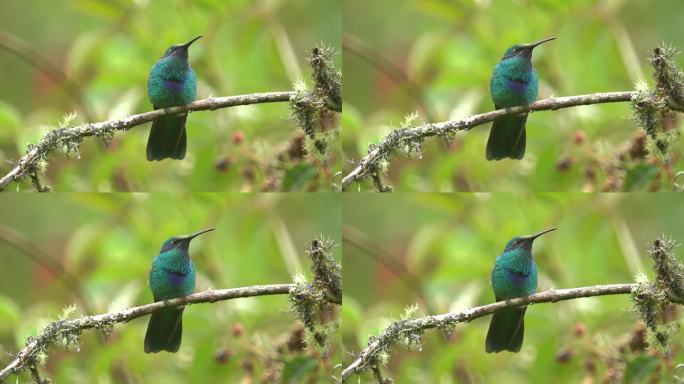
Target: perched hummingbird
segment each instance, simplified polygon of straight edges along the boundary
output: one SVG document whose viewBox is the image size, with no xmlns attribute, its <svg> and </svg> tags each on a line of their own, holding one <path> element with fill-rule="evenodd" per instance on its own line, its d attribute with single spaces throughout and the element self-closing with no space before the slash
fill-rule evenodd
<svg viewBox="0 0 684 384">
<path fill-rule="evenodd" d="M 195 264 L 190 260 L 189 245 L 191 240 L 201 234 L 214 230 L 214 228 L 209 228 L 188 236 L 172 237 L 164 242 L 158 255 L 154 258 L 149 277 L 149 281 L 155 302 L 186 296 L 192 293 L 195 287 Z M 164 350 L 174 353 L 179 350 L 182 336 L 182 319 L 183 307 L 163 308 L 151 314 L 144 341 L 144 353 L 156 353 Z"/>
<path fill-rule="evenodd" d="M 203 36 L 198 36 L 187 43 L 173 46 L 167 49 L 161 59 L 154 64 L 149 75 L 147 87 L 148 96 L 155 110 L 156 109 L 188 104 L 194 101 L 196 97 L 196 77 L 188 61 L 188 49 L 190 45 Z M 149 135 L 146 152 L 148 161 L 159 160 L 170 158 L 179 160 L 185 158 L 186 148 L 186 133 L 185 126 L 187 114 L 181 116 L 173 115 L 166 115 L 154 121 Z"/>
<path fill-rule="evenodd" d="M 514 45 L 506 51 L 502 59 L 495 67 L 490 84 L 490 90 L 496 109 L 506 108 L 531 104 L 538 98 L 538 74 L 532 65 L 531 58 L 533 49 L 539 45 L 556 38 L 551 37 L 535 43 L 523 45 Z M 525 153 L 526 141 L 525 125 L 527 114 L 522 115 L 509 115 L 498 118 L 493 123 L 486 149 L 486 160 L 500 160 L 504 158 L 522 159 Z"/>
<path fill-rule="evenodd" d="M 552 228 L 533 235 L 514 238 L 507 243 L 503 253 L 496 259 L 491 278 L 492 287 L 497 301 L 507 300 L 515 298 L 528 296 L 534 293 L 537 287 L 537 267 L 532 256 L 531 250 L 534 240 L 540 236 L 557 228 Z M 513 352 L 519 352 L 522 345 L 524 333 L 524 318 L 526 307 L 509 307 L 494 313 L 490 325 L 486 339 L 486 352 L 499 352 L 505 350 Z"/>
</svg>

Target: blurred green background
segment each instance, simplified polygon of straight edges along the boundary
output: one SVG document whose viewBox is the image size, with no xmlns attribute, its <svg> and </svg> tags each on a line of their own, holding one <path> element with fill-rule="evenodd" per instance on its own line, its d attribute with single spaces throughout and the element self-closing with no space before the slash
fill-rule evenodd
<svg viewBox="0 0 684 384">
<path fill-rule="evenodd" d="M 7 354 L 23 347 L 27 337 L 36 334 L 46 320 L 58 318 L 64 308 L 74 303 L 80 312 L 103 313 L 152 302 L 147 280 L 152 260 L 168 237 L 192 233 L 196 230 L 214 226 L 217 230 L 193 240 L 190 251 L 198 272 L 196 291 L 253 285 L 291 283 L 294 275 L 301 271 L 311 278 L 306 250 L 311 241 L 321 234 L 340 244 L 341 205 L 338 198 L 331 194 L 192 194 L 98 194 L 8 195 L 0 199 L 0 251 L 4 276 L 0 283 L 0 359 L 3 367 L 11 360 Z M 183 342 L 179 353 L 146 355 L 143 351 L 143 339 L 148 320 L 147 316 L 116 327 L 105 341 L 101 332 L 90 330 L 82 333 L 80 351 L 66 351 L 60 346 L 51 347 L 44 371 L 56 383 L 82 383 L 105 382 L 127 383 L 278 382 L 286 373 L 297 382 L 328 383 L 332 369 L 341 359 L 339 346 L 334 342 L 329 356 L 325 357 L 304 348 L 301 342 L 301 324 L 289 313 L 290 307 L 286 294 L 194 305 L 185 309 Z M 55 274 L 43 265 L 46 260 L 69 272 Z M 340 247 L 335 247 L 335 257 L 339 258 Z M 70 290 L 64 285 L 72 281 Z"/>
<path fill-rule="evenodd" d="M 550 35 L 558 39 L 536 49 L 532 58 L 540 77 L 539 98 L 600 92 L 633 90 L 637 81 L 646 80 L 652 85 L 648 56 L 662 41 L 684 50 L 684 36 L 680 29 L 684 2 L 677 0 L 649 1 L 610 0 L 496 0 L 443 0 L 377 1 L 345 0 L 343 6 L 343 69 L 346 78 L 345 91 L 343 149 L 345 174 L 354 169 L 354 163 L 367 153 L 368 146 L 400 126 L 406 115 L 418 112 L 421 118 L 414 123 L 454 120 L 495 109 L 489 95 L 489 81 L 493 70 L 507 48 L 518 43 L 534 42 Z M 531 114 L 527 122 L 527 151 L 523 161 L 485 161 L 485 148 L 491 124 L 476 127 L 466 134 L 458 134 L 454 143 L 447 146 L 443 139 L 430 138 L 425 141 L 422 159 L 394 156 L 385 182 L 399 191 L 599 191 L 673 189 L 674 174 L 683 169 L 680 159 L 684 149 L 682 142 L 675 145 L 671 164 L 626 151 L 632 147 L 642 148 L 640 131 L 632 120 L 632 110 L 628 103 L 596 105 Z M 666 122 L 666 129 L 682 130 L 679 118 Z M 371 190 L 369 181 L 361 184 L 361 190 Z"/>
<path fill-rule="evenodd" d="M 538 290 L 633 282 L 637 273 L 644 272 L 652 278 L 651 261 L 647 251 L 653 240 L 663 233 L 681 243 L 684 239 L 681 222 L 684 212 L 681 196 L 673 194 L 544 194 L 519 196 L 500 193 L 496 194 L 397 194 L 393 195 L 344 194 L 343 199 L 343 254 L 345 290 L 342 320 L 343 362 L 346 367 L 367 343 L 369 336 L 376 335 L 392 321 L 399 319 L 407 307 L 416 304 L 420 315 L 457 311 L 495 301 L 489 282 L 494 261 L 510 238 L 557 226 L 558 230 L 540 238 L 534 243 L 533 254 L 540 270 Z M 484 346 L 490 315 L 456 327 L 454 335 L 448 339 L 442 331 L 429 330 L 422 336 L 422 351 L 394 346 L 384 373 L 399 383 L 547 383 L 552 377 L 554 383 L 620 382 L 626 365 L 647 353 L 639 336 L 644 327 L 631 311 L 632 305 L 627 295 L 580 299 L 531 306 L 526 313 L 525 339 L 521 353 L 486 354 Z M 671 382 L 674 366 L 684 362 L 682 336 L 673 336 L 671 355 L 654 359 L 659 370 L 654 382 Z M 680 309 L 671 314 L 679 326 L 684 325 Z M 366 373 L 360 382 L 369 382 L 373 378 Z M 636 382 L 649 382 L 643 377 Z"/>
<path fill-rule="evenodd" d="M 10 161 L 24 154 L 27 144 L 34 143 L 68 114 L 75 111 L 78 115 L 73 124 L 83 121 L 104 121 L 152 109 L 146 94 L 147 77 L 152 66 L 168 47 L 201 34 L 205 37 L 190 50 L 190 61 L 198 77 L 197 97 L 225 96 L 261 92 L 293 90 L 293 83 L 303 80 L 310 85 L 310 68 L 306 59 L 315 44 L 322 44 L 340 51 L 341 20 L 340 1 L 233 0 L 163 1 L 106 0 L 32 1 L 30 7 L 22 0 L 0 1 L 0 31 L 10 35 L 0 35 L 0 63 L 3 85 L 0 92 L 0 174 L 10 170 Z M 144 154 L 150 123 L 117 135 L 109 146 L 95 138 L 84 139 L 80 160 L 56 154 L 51 157 L 45 183 L 60 191 L 189 191 L 330 190 L 334 171 L 341 169 L 339 151 L 334 149 L 331 160 L 323 162 L 302 153 L 302 134 L 295 129 L 287 103 L 274 103 L 192 113 L 188 120 L 188 154 L 184 161 L 147 162 Z M 70 97 L 63 82 L 56 82 L 32 65 L 36 59 L 23 60 L 5 48 L 12 36 L 21 40 L 70 79 L 81 99 Z M 30 189 L 30 183 L 23 182 L 19 189 Z M 341 67 L 341 56 L 336 55 L 336 64 Z"/>
</svg>

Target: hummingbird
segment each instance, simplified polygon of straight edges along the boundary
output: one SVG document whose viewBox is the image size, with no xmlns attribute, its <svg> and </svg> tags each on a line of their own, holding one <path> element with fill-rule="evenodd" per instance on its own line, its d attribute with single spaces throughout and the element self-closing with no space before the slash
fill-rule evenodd
<svg viewBox="0 0 684 384">
<path fill-rule="evenodd" d="M 546 233 L 556 230 L 556 228 L 551 228 L 533 235 L 515 237 L 507 243 L 503 253 L 497 257 L 492 271 L 491 280 L 492 287 L 497 301 L 507 300 L 515 298 L 528 296 L 536 292 L 537 284 L 537 267 L 532 255 L 531 251 L 534 240 Z M 486 353 L 505 351 L 519 352 L 522 345 L 524 333 L 524 317 L 527 307 L 509 307 L 498 311 L 493 314 L 486 339 Z"/>
<path fill-rule="evenodd" d="M 528 105 L 537 100 L 538 92 L 538 75 L 532 64 L 531 59 L 533 49 L 541 44 L 556 39 L 551 37 L 532 44 L 514 45 L 507 50 L 502 59 L 495 67 L 490 83 L 490 92 L 496 109 L 507 108 L 518 106 Z M 489 137 L 486 150 L 486 160 L 500 160 L 506 158 L 516 159 L 520 160 L 524 157 L 526 142 L 525 124 L 528 114 L 522 115 L 507 115 L 494 120 Z"/>
<path fill-rule="evenodd" d="M 196 97 L 196 76 L 188 61 L 188 47 L 203 36 L 199 36 L 186 43 L 172 46 L 167 49 L 161 59 L 154 64 L 148 77 L 147 92 L 154 109 L 165 108 L 188 104 L 194 101 Z M 149 135 L 146 152 L 147 160 L 151 161 L 169 158 L 180 160 L 185 157 L 186 149 L 186 132 L 185 125 L 187 117 L 187 113 L 181 116 L 175 115 L 166 115 L 154 121 Z"/>
<path fill-rule="evenodd" d="M 214 230 L 214 228 L 209 228 L 187 236 L 172 237 L 163 243 L 159 254 L 154 258 L 149 276 L 149 283 L 155 302 L 191 295 L 195 287 L 195 266 L 189 256 L 189 244 L 192 239 L 204 233 Z M 182 321 L 183 307 L 173 307 L 162 309 L 152 313 L 148 325 L 144 341 L 144 353 L 155 353 L 163 350 L 174 353 L 179 350 L 182 336 Z"/>
</svg>

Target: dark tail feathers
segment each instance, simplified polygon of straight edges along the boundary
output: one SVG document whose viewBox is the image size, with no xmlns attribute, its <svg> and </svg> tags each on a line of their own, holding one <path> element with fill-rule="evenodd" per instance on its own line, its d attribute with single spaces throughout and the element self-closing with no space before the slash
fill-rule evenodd
<svg viewBox="0 0 684 384">
<path fill-rule="evenodd" d="M 519 352 L 523 343 L 524 331 L 524 316 L 526 311 L 526 307 L 522 308 L 512 308 L 507 308 L 494 313 L 490 325 L 486 339 L 486 353 L 504 351 Z"/>
<path fill-rule="evenodd" d="M 182 335 L 182 320 L 183 308 L 166 308 L 152 313 L 148 325 L 144 341 L 144 349 L 145 353 L 156 353 L 162 351 L 166 351 L 174 353 L 178 351 L 181 343 Z"/>
<path fill-rule="evenodd" d="M 154 121 L 149 135 L 146 152 L 148 161 L 161 160 L 167 158 L 180 160 L 185 157 L 186 149 L 186 132 L 185 127 L 187 114 L 181 117 L 175 116 L 164 116 Z"/>
<path fill-rule="evenodd" d="M 494 121 L 491 129 L 487 145 L 486 154 L 487 160 L 499 160 L 507 158 L 521 160 L 524 156 L 526 145 L 526 140 L 525 123 L 528 115 L 517 116 L 519 115 L 509 115 L 498 118 Z"/>
</svg>

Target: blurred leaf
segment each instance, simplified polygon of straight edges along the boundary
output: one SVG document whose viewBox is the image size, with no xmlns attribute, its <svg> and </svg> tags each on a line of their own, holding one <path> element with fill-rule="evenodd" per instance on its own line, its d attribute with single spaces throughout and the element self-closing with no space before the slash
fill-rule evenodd
<svg viewBox="0 0 684 384">
<path fill-rule="evenodd" d="M 286 171 L 283 182 L 283 190 L 287 191 L 300 190 L 316 177 L 317 173 L 317 168 L 312 165 L 304 163 L 300 163 L 291 168 Z"/>
<path fill-rule="evenodd" d="M 20 316 L 20 309 L 18 305 L 11 299 L 5 296 L 0 295 L 0 331 L 6 331 L 10 330 L 15 327 L 19 320 Z"/>
<path fill-rule="evenodd" d="M 282 378 L 285 383 L 300 383 L 305 381 L 303 380 L 309 376 L 316 368 L 317 364 L 317 360 L 312 357 L 300 355 L 285 363 L 285 365 Z"/>
<path fill-rule="evenodd" d="M 627 174 L 624 183 L 624 191 L 631 191 L 645 188 L 653 182 L 657 176 L 658 170 L 656 166 L 645 163 L 641 163 L 627 171 Z"/>
<path fill-rule="evenodd" d="M 116 18 L 122 10 L 116 1 L 90 0 L 76 0 L 74 3 L 74 7 L 82 12 L 90 14 L 94 16 L 98 16 L 108 21 Z"/>
<path fill-rule="evenodd" d="M 107 308 L 107 312 L 119 311 L 134 305 L 142 287 L 141 281 L 135 280 L 118 288 L 116 292 L 110 295 L 110 301 Z"/>
<path fill-rule="evenodd" d="M 108 115 L 108 119 L 117 119 L 122 118 L 135 112 L 135 109 L 142 98 L 142 94 L 140 89 L 132 88 L 125 92 L 116 100 L 110 105 Z"/>
<path fill-rule="evenodd" d="M 454 22 L 460 19 L 460 17 L 463 13 L 463 7 L 455 6 L 450 2 L 446 2 L 441 0 L 418 0 L 415 4 L 415 8 L 420 11 L 437 18 L 442 18 L 450 22 Z"/>
<path fill-rule="evenodd" d="M 4 102 L 0 101 L 0 140 L 9 140 L 19 131 L 21 124 L 21 117 L 18 111 L 11 105 Z"/>
<path fill-rule="evenodd" d="M 658 366 L 658 358 L 650 355 L 641 355 L 628 362 L 625 372 L 624 379 L 624 383 L 643 383 L 648 381 L 647 379 L 655 372 Z"/>
</svg>

